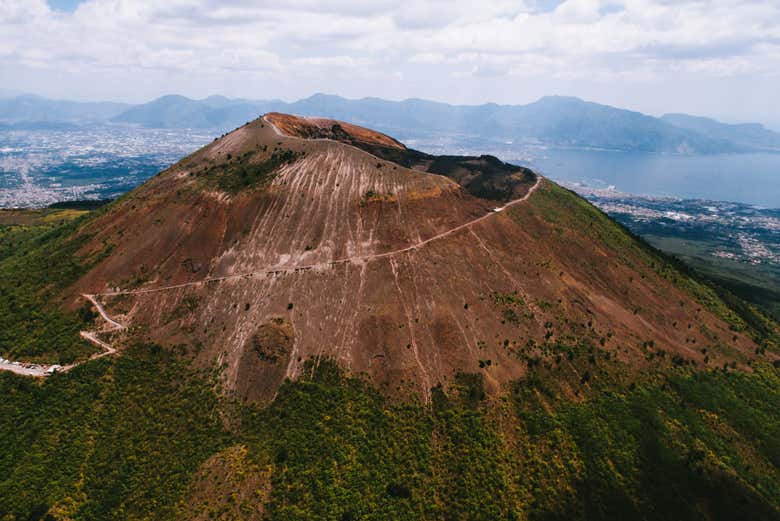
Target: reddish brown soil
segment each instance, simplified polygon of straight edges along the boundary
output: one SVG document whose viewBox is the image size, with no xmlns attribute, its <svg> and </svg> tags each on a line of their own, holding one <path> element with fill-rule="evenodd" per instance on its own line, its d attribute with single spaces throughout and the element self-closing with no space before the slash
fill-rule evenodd
<svg viewBox="0 0 780 521">
<path fill-rule="evenodd" d="M 79 293 L 100 293 L 119 287 L 156 288 L 214 277 L 247 274 L 230 279 L 142 294 L 103 297 L 110 312 L 116 299 L 131 310 L 120 318 L 131 326 L 128 339 L 152 340 L 168 346 L 185 345 L 198 366 L 222 368 L 225 386 L 255 400 L 269 399 L 284 377 L 299 377 L 308 358 L 332 357 L 354 373 L 362 373 L 392 394 L 427 396 L 432 386 L 449 383 L 457 372 L 482 372 L 492 393 L 526 373 L 525 357 L 537 355 L 544 341 L 570 343 L 585 339 L 613 353 L 618 360 L 640 369 L 646 362 L 644 343 L 702 364 L 706 346 L 712 365 L 734 360 L 743 363 L 756 347 L 747 336 L 729 331 L 729 325 L 655 270 L 656 259 L 596 210 L 547 180 L 525 201 L 423 247 L 376 259 L 366 257 L 407 247 L 489 213 L 494 204 L 470 195 L 446 177 L 407 169 L 338 142 L 281 137 L 262 119 L 242 127 L 168 169 L 117 203 L 85 230 L 95 234 L 86 249 L 102 250 L 104 242 L 116 245 L 111 255 L 85 276 L 72 289 L 74 307 Z M 191 172 L 265 146 L 306 152 L 293 163 L 282 167 L 270 185 L 232 195 L 202 186 Z M 308 135 L 298 128 L 313 121 L 273 114 L 268 118 L 289 134 Z M 266 269 L 318 264 L 317 268 L 261 273 Z M 392 139 L 377 133 L 358 132 L 339 124 L 365 139 Z M 328 266 L 327 261 L 359 257 L 364 259 Z"/>
<path fill-rule="evenodd" d="M 402 143 L 382 133 L 352 124 L 331 119 L 303 117 L 277 113 L 270 113 L 265 116 L 266 120 L 273 124 L 285 135 L 309 139 L 314 138 L 328 138 L 339 139 L 339 129 L 344 133 L 346 138 L 362 143 L 400 149 L 406 148 Z M 336 126 L 336 132 L 333 131 Z"/>
</svg>

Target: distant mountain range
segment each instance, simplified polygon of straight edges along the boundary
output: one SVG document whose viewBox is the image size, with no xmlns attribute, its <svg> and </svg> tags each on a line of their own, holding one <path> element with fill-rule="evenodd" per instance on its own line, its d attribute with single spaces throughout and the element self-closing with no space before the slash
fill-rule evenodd
<svg viewBox="0 0 780 521">
<path fill-rule="evenodd" d="M 661 119 L 677 127 L 695 132 L 713 139 L 726 140 L 747 148 L 755 148 L 776 151 L 780 150 L 780 133 L 774 132 L 757 123 L 739 124 L 725 124 L 709 118 L 692 116 L 684 114 L 665 114 Z"/>
<path fill-rule="evenodd" d="M 105 122 L 131 108 L 130 104 L 109 102 L 78 102 L 59 100 L 53 100 L 31 95 L 23 95 L 10 97 L 0 98 L 0 123 L 15 125 L 37 123 L 46 124 L 57 123 L 84 124 Z"/>
<path fill-rule="evenodd" d="M 417 99 L 390 101 L 377 98 L 347 99 L 335 95 L 317 94 L 298 101 L 230 99 L 218 95 L 196 100 L 176 95 L 168 95 L 140 105 L 104 102 L 92 103 L 53 100 L 29 95 L 0 98 L 0 128 L 65 128 L 69 125 L 127 124 L 153 128 L 197 128 L 227 131 L 270 111 L 322 116 L 348 120 L 396 135 L 402 139 L 448 137 L 457 142 L 488 142 L 580 148 L 687 154 L 764 151 L 780 152 L 780 135 L 758 124 L 730 125 L 710 119 L 680 114 L 668 114 L 660 118 L 570 97 L 549 96 L 527 105 L 500 105 L 491 103 L 471 106 L 452 105 Z"/>
</svg>

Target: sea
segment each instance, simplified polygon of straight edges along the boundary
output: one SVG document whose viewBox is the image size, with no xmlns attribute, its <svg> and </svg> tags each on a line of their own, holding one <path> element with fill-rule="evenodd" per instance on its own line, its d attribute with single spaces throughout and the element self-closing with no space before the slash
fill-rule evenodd
<svg viewBox="0 0 780 521">
<path fill-rule="evenodd" d="M 164 168 L 218 136 L 218 131 L 156 130 L 107 126 L 73 131 L 0 131 L 0 208 L 44 206 L 61 200 L 113 198 L 133 188 Z M 556 148 L 519 148 L 507 143 L 500 148 L 480 143 L 440 143 L 413 141 L 412 146 L 433 153 L 494 154 L 504 160 L 529 166 L 550 178 L 574 189 L 612 190 L 624 194 L 735 202 L 773 209 L 780 208 L 780 154 L 756 153 L 705 155 L 694 156 Z"/>
<path fill-rule="evenodd" d="M 612 189 L 619 192 L 646 196 L 738 202 L 764 208 L 780 208 L 780 154 L 762 153 L 721 154 L 692 156 L 594 150 L 551 149 L 533 151 L 519 161 L 551 179 L 576 188 Z"/>
</svg>

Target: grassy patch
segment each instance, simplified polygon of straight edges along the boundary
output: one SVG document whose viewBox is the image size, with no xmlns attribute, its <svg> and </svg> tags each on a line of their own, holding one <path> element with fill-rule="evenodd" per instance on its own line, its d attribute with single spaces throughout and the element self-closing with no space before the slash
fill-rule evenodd
<svg viewBox="0 0 780 521">
<path fill-rule="evenodd" d="M 668 374 L 668 383 L 636 385 L 617 393 L 605 393 L 583 404 L 561 403 L 556 408 L 522 408 L 521 416 L 528 428 L 531 444 L 558 453 L 556 443 L 568 452 L 549 455 L 552 460 L 562 457 L 578 462 L 580 475 L 571 485 L 572 493 L 563 501 L 545 505 L 538 514 L 540 518 L 619 519 L 738 519 L 746 516 L 757 519 L 771 519 L 778 515 L 780 486 L 777 456 L 778 415 L 768 403 L 779 397 L 780 383 L 776 370 L 764 366 L 757 374 L 674 372 Z M 539 469 L 542 482 L 553 480 Z M 757 400 L 762 393 L 767 399 Z"/>
<path fill-rule="evenodd" d="M 519 324 L 521 318 L 526 319 L 530 319 L 534 317 L 533 313 L 529 311 L 525 302 L 518 294 L 517 290 L 510 294 L 495 292 L 490 295 L 490 299 L 496 307 L 500 309 L 502 318 L 502 322 L 508 322 L 512 324 Z"/>
<path fill-rule="evenodd" d="M 0 228 L 0 348 L 5 357 L 35 361 L 68 362 L 94 352 L 94 347 L 80 338 L 78 333 L 86 324 L 89 314 L 64 312 L 58 306 L 60 292 L 111 252 L 112 245 L 106 243 L 102 251 L 86 257 L 80 257 L 75 254 L 90 237 L 77 233 L 87 216 L 82 216 L 60 224 L 42 224 L 31 226 Z"/>
<path fill-rule="evenodd" d="M 174 519 L 179 500 L 191 476 L 205 458 L 222 446 L 223 432 L 215 412 L 217 399 L 209 382 L 193 374 L 164 351 L 153 346 L 137 346 L 118 358 L 86 363 L 70 373 L 50 378 L 43 383 L 5 373 L 0 374 L 0 391 L 5 398 L 0 405 L 0 516 L 4 519 L 40 519 L 47 513 L 70 519 Z"/>
<path fill-rule="evenodd" d="M 248 151 L 241 155 L 235 156 L 228 154 L 225 160 L 218 163 L 214 162 L 203 168 L 195 171 L 195 175 L 206 182 L 207 186 L 212 186 L 229 193 L 236 193 L 242 190 L 253 187 L 264 187 L 270 184 L 275 177 L 278 170 L 283 166 L 297 161 L 303 154 L 286 149 L 275 149 L 269 153 L 265 151 Z"/>
<path fill-rule="evenodd" d="M 591 240 L 592 244 L 603 245 L 610 249 L 613 257 L 638 271 L 651 270 L 685 291 L 710 311 L 731 325 L 735 331 L 749 330 L 758 342 L 767 342 L 773 345 L 778 343 L 776 328 L 768 323 L 759 311 L 743 305 L 734 305 L 738 299 L 722 288 L 713 286 L 711 282 L 675 258 L 661 252 L 576 194 L 559 186 L 548 183 L 528 201 L 544 220 L 566 229 L 574 229 Z"/>
</svg>

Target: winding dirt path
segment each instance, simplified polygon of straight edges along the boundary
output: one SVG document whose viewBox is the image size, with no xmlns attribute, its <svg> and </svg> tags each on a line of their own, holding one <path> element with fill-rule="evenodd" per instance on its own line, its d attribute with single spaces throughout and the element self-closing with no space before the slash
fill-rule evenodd
<svg viewBox="0 0 780 521">
<path fill-rule="evenodd" d="M 82 296 L 91 302 L 95 307 L 101 316 L 109 325 L 113 330 L 120 330 L 125 329 L 126 326 L 116 321 L 109 316 L 106 312 L 103 306 L 100 302 L 96 300 L 95 296 L 90 294 L 82 294 Z"/>
<path fill-rule="evenodd" d="M 0 371 L 6 371 L 25 376 L 44 377 L 57 373 L 65 373 L 83 363 L 117 353 L 117 349 L 110 344 L 100 339 L 98 333 L 113 332 L 125 329 L 127 327 L 109 316 L 100 302 L 92 294 L 82 294 L 83 297 L 91 302 L 107 325 L 104 329 L 93 331 L 81 331 L 80 336 L 103 350 L 102 352 L 96 353 L 85 360 L 62 366 L 58 364 L 38 364 L 0 360 Z"/>
<path fill-rule="evenodd" d="M 102 332 L 117 332 L 127 327 L 109 316 L 97 297 L 152 293 L 234 279 L 248 278 L 257 275 L 265 275 L 289 273 L 325 268 L 348 263 L 365 263 L 375 260 L 389 258 L 414 251 L 431 243 L 450 236 L 460 231 L 471 227 L 490 218 L 497 213 L 528 200 L 543 182 L 543 178 L 537 174 L 536 181 L 523 196 L 474 219 L 426 239 L 403 248 L 382 253 L 349 257 L 317 263 L 292 266 L 280 266 L 244 273 L 215 277 L 210 277 L 196 281 L 152 288 L 113 291 L 81 295 L 91 302 L 108 326 L 101 330 L 80 332 L 81 337 L 101 348 L 102 352 L 94 354 L 87 360 L 64 366 L 23 363 L 0 360 L 0 371 L 3 370 L 26 376 L 43 377 L 53 374 L 52 367 L 58 373 L 66 372 L 83 363 L 116 353 L 118 351 L 112 345 L 100 339 L 97 335 Z M 272 123 L 264 117 L 264 121 L 279 135 L 291 139 L 305 139 L 284 134 Z M 363 153 L 371 154 L 359 148 L 346 144 Z M 319 140 L 334 141 L 327 138 L 315 138 Z"/>
<path fill-rule="evenodd" d="M 25 363 L 0 360 L 0 371 L 8 371 L 25 376 L 44 377 L 53 374 L 52 366 L 57 373 L 67 372 L 84 362 L 115 354 L 117 349 L 97 336 L 100 332 L 113 332 L 123 330 L 127 327 L 111 317 L 97 298 L 99 296 L 112 296 L 132 294 L 144 294 L 200 285 L 232 279 L 248 278 L 257 275 L 279 274 L 323 268 L 349 263 L 364 263 L 411 252 L 433 242 L 447 237 L 488 219 L 495 214 L 527 200 L 542 183 L 543 178 L 537 174 L 536 182 L 524 196 L 495 209 L 484 215 L 409 246 L 384 253 L 349 257 L 318 263 L 293 266 L 280 266 L 245 273 L 216 277 L 211 277 L 196 281 L 153 288 L 106 292 L 91 294 L 81 294 L 84 298 L 91 302 L 108 326 L 98 331 L 81 331 L 79 336 L 99 347 L 104 351 L 92 355 L 88 360 L 63 366 Z"/>
<path fill-rule="evenodd" d="M 279 266 L 247 272 L 216 277 L 208 277 L 200 280 L 165 286 L 130 290 L 120 290 L 96 293 L 91 295 L 84 295 L 98 306 L 95 296 L 110 296 L 144 294 L 195 286 L 233 279 L 249 278 L 258 275 L 271 275 L 326 268 L 347 263 L 363 263 L 411 252 L 435 241 L 445 238 L 488 219 L 494 215 L 525 201 L 533 194 L 543 181 L 542 177 L 537 175 L 536 183 L 520 198 L 512 201 L 501 207 L 498 207 L 482 216 L 457 226 L 424 240 L 402 248 L 382 253 L 354 256 L 316 263 L 290 266 Z M 106 320 L 110 319 L 99 306 L 99 310 Z"/>
</svg>

